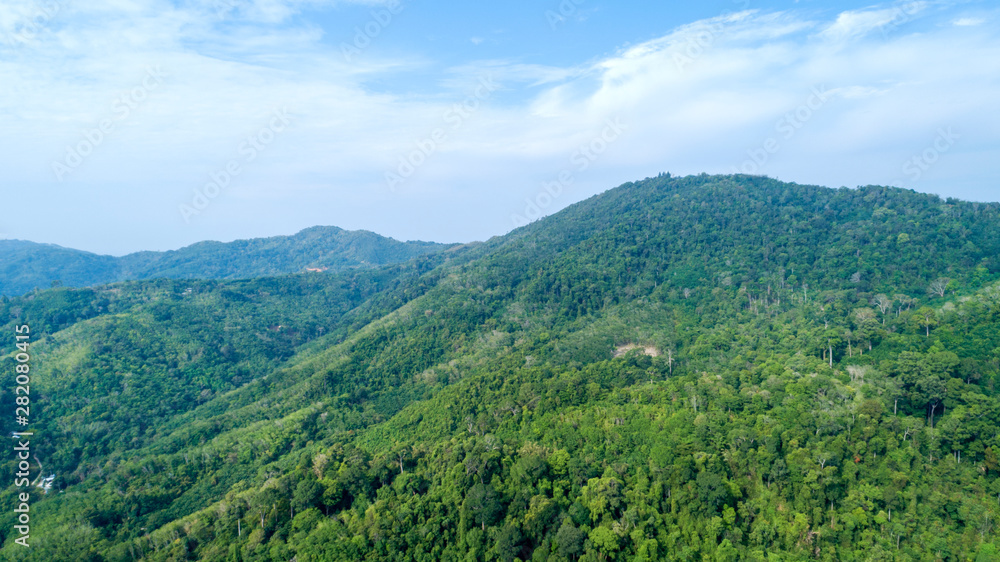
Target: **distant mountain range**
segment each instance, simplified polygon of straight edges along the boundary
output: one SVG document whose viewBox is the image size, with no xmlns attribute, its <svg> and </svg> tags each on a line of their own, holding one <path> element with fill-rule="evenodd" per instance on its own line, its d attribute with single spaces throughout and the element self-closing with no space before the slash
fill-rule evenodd
<svg viewBox="0 0 1000 562">
<path fill-rule="evenodd" d="M 209 241 L 197 243 L 174 251 L 158 252 L 139 252 L 120 257 L 104 255 L 52 245 L 18 240 L 0 240 L 0 295 L 15 296 L 24 294 L 36 288 L 50 288 L 53 284 L 73 287 L 85 287 L 120 281 L 165 278 L 231 279 L 265 277 L 316 270 L 334 272 L 375 267 L 400 262 L 450 247 L 446 244 L 418 241 L 402 242 L 367 231 L 349 231 L 334 227 L 319 226 L 306 229 L 294 235 L 234 241 L 227 243 Z"/>
</svg>

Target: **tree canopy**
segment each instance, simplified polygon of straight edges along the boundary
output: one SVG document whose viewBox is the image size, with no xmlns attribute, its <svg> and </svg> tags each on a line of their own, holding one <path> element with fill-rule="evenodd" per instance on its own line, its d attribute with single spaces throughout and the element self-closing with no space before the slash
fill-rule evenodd
<svg viewBox="0 0 1000 562">
<path fill-rule="evenodd" d="M 36 335 L 32 366 L 38 457 L 57 478 L 50 494 L 32 493 L 32 549 L 11 546 L 15 487 L 0 492 L 0 560 L 191 560 L 274 561 L 381 560 L 994 560 L 1000 516 L 1000 329 L 1000 205 L 947 200 L 894 188 L 825 189 L 750 176 L 660 176 L 608 191 L 502 237 L 375 269 L 245 280 L 142 280 L 86 289 L 54 288 L 0 301 L 1 334 L 28 322 Z M 2 361 L 2 406 L 13 412 L 13 352 Z"/>
</svg>

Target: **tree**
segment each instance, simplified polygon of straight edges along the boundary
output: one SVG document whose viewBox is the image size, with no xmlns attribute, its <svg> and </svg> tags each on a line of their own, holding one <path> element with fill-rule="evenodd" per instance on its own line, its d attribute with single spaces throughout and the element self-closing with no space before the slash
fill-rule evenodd
<svg viewBox="0 0 1000 562">
<path fill-rule="evenodd" d="M 876 317 L 873 311 L 869 308 L 859 308 L 854 311 L 854 315 L 856 320 L 859 324 L 862 323 L 873 321 Z"/>
<path fill-rule="evenodd" d="M 502 511 L 502 505 L 497 497 L 495 492 L 491 486 L 477 483 L 467 493 L 463 508 L 469 515 L 469 520 L 478 525 L 484 530 L 486 526 L 494 523 Z"/>
<path fill-rule="evenodd" d="M 975 562 L 991 562 L 1000 559 L 1000 550 L 992 543 L 985 543 L 980 546 Z"/>
<path fill-rule="evenodd" d="M 581 553 L 585 536 L 584 532 L 575 526 L 570 518 L 566 516 L 556 534 L 555 541 L 558 554 L 565 558 L 571 559 Z"/>
<path fill-rule="evenodd" d="M 904 294 L 896 294 L 893 298 L 894 301 L 898 303 L 897 310 L 897 318 L 904 311 L 903 307 L 906 306 L 905 311 L 907 312 L 916 304 L 916 300 Z"/>
<path fill-rule="evenodd" d="M 518 527 L 510 523 L 506 523 L 500 530 L 497 536 L 494 549 L 497 560 L 504 562 L 513 562 L 517 557 L 522 539 L 522 534 Z"/>
<path fill-rule="evenodd" d="M 885 324 L 885 318 L 888 311 L 892 308 L 893 300 L 888 295 L 879 293 L 872 300 L 872 304 L 878 308 L 882 314 L 882 323 Z"/>
<path fill-rule="evenodd" d="M 966 358 L 961 361 L 961 375 L 967 384 L 978 383 L 982 378 L 985 371 L 983 363 L 981 361 L 971 358 Z"/>
<path fill-rule="evenodd" d="M 772 482 L 784 482 L 788 475 L 787 465 L 784 459 L 779 457 L 773 464 L 768 477 L 768 486 L 769 488 Z"/>
<path fill-rule="evenodd" d="M 709 514 L 718 512 L 722 506 L 728 504 L 731 500 L 731 492 L 729 487 L 722 476 L 707 469 L 699 473 L 696 479 L 699 502 L 705 512 Z"/>
<path fill-rule="evenodd" d="M 960 364 L 957 357 L 952 353 L 946 352 L 931 354 L 925 354 L 914 352 L 902 352 L 892 368 L 892 373 L 902 380 L 910 401 L 914 406 L 924 408 L 929 424 L 932 424 L 935 412 L 942 402 L 947 392 L 947 380 Z"/>
<path fill-rule="evenodd" d="M 315 480 L 311 478 L 304 478 L 297 485 L 293 494 L 292 505 L 293 510 L 297 513 L 304 511 L 318 504 L 322 498 L 323 494 L 323 487 Z"/>
<path fill-rule="evenodd" d="M 854 311 L 855 322 L 857 327 L 855 334 L 860 340 L 864 340 L 867 344 L 869 351 L 872 349 L 872 342 L 878 331 L 878 326 L 875 313 L 871 308 L 859 308 Z"/>
<path fill-rule="evenodd" d="M 603 558 L 612 556 L 618 549 L 620 545 L 618 536 L 610 529 L 602 526 L 594 529 L 588 534 L 591 541 L 599 550 Z"/>
<path fill-rule="evenodd" d="M 931 328 L 937 325 L 937 314 L 934 308 L 924 306 L 917 310 L 914 314 L 912 318 L 917 325 L 925 330 L 925 337 L 929 338 L 929 333 Z"/>
<path fill-rule="evenodd" d="M 949 279 L 945 278 L 938 278 L 929 285 L 928 289 L 928 293 L 940 297 L 944 297 L 948 287 Z"/>
<path fill-rule="evenodd" d="M 611 477 L 591 478 L 581 492 L 581 500 L 590 510 L 592 519 L 595 523 L 600 521 L 602 516 L 606 514 L 615 518 L 622 503 L 622 493 L 623 483 L 616 478 Z"/>
</svg>

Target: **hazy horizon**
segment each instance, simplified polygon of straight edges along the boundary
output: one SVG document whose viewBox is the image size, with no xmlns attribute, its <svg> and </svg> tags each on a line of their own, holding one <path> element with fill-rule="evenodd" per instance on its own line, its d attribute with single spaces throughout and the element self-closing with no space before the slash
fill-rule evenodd
<svg viewBox="0 0 1000 562">
<path fill-rule="evenodd" d="M 337 228 L 347 231 L 366 231 L 401 242 L 425 242 L 443 244 L 469 244 L 483 242 L 495 236 L 502 236 L 511 232 L 514 228 L 478 239 L 466 240 L 437 240 L 422 238 L 416 238 L 402 239 L 367 228 L 348 229 L 332 224 L 316 224 L 297 229 L 293 232 L 278 232 L 248 237 L 237 237 L 226 239 L 210 239 L 200 240 L 178 246 L 158 248 L 146 248 L 120 253 L 106 253 L 72 245 L 54 242 L 45 242 L 16 238 L 0 238 L 0 240 L 5 240 L 58 246 L 67 249 L 83 251 L 95 254 L 116 257 L 121 257 L 131 254 L 145 252 L 166 252 L 180 250 L 187 247 L 204 242 L 229 243 L 244 240 L 273 238 L 278 237 L 290 237 L 312 228 Z M 1000 203 L 1000 198 L 996 200 L 982 200 L 960 199 L 968 202 L 991 203 Z M 943 198 L 947 197 L 937 193 L 915 191 L 919 193 L 925 193 Z M 807 185 L 799 182 L 787 182 L 802 185 Z M 831 186 L 818 186 L 826 188 L 835 189 Z M 630 181 L 639 181 L 644 178 L 638 178 Z M 848 189 L 856 189 L 862 186 L 856 186 Z M 608 190 L 612 189 L 617 186 L 608 187 Z"/>
</svg>

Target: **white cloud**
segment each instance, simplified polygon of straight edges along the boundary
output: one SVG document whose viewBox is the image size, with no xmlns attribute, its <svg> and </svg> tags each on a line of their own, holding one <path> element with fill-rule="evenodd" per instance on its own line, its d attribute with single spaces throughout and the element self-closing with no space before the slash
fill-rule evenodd
<svg viewBox="0 0 1000 562">
<path fill-rule="evenodd" d="M 827 26 L 822 33 L 825 39 L 833 41 L 839 41 L 855 39 L 877 30 L 881 31 L 899 25 L 916 17 L 930 6 L 928 2 L 918 1 L 910 1 L 892 5 L 888 7 L 841 12 L 835 21 Z"/>
<path fill-rule="evenodd" d="M 982 25 L 986 20 L 982 18 L 964 17 L 957 19 L 953 21 L 953 25 L 963 27 L 969 27 Z"/>
<path fill-rule="evenodd" d="M 237 18 L 242 20 L 263 23 L 281 23 L 305 9 L 316 9 L 346 4 L 352 4 L 370 6 L 381 6 L 399 2 L 401 0 L 195 0 L 192 4 L 204 14 L 210 14 L 222 18 Z"/>
<path fill-rule="evenodd" d="M 158 0 L 97 0 L 88 4 L 67 4 L 29 44 L 0 48 L 0 115 L 7 135 L 0 137 L 0 166 L 5 173 L 4 195 L 11 196 L 11 186 L 31 186 L 24 196 L 52 209 L 54 194 L 76 193 L 73 207 L 53 208 L 53 216 L 72 222 L 75 210 L 84 206 L 97 218 L 126 213 L 161 230 L 178 229 L 190 238 L 223 237 L 206 228 L 273 219 L 273 209 L 296 209 L 301 221 L 372 229 L 405 238 L 469 239 L 486 237 L 510 227 L 509 216 L 563 169 L 574 170 L 574 185 L 547 212 L 619 182 L 666 170 L 677 173 L 732 172 L 772 137 L 781 145 L 759 168 L 759 172 L 801 182 L 844 185 L 907 181 L 900 168 L 906 158 L 924 149 L 939 127 L 953 126 L 963 137 L 913 188 L 940 189 L 958 161 L 968 182 L 996 177 L 988 148 L 999 142 L 1000 116 L 988 109 L 1000 95 L 1000 42 L 991 30 L 940 25 L 916 34 L 872 34 L 878 27 L 898 23 L 899 6 L 840 13 L 832 22 L 789 12 L 741 12 L 695 23 L 605 57 L 567 66 L 528 64 L 515 60 L 472 60 L 437 73 L 437 63 L 420 52 L 394 58 L 366 56 L 349 65 L 318 28 L 307 25 L 276 25 L 310 2 L 243 1 L 237 8 L 248 17 L 228 22 L 224 32 L 205 14 L 209 1 L 185 9 Z M 251 166 L 196 226 L 180 225 L 176 207 L 235 155 L 243 139 L 266 125 L 270 112 L 287 106 L 294 122 Z M 161 88 L 151 92 L 64 183 L 56 182 L 50 166 L 102 120 L 115 116 L 114 101 L 140 85 L 147 67 L 159 65 L 169 75 Z M 388 191 L 382 176 L 437 129 L 447 130 L 447 138 L 395 195 Z M 570 161 L 575 152 L 595 139 L 609 119 L 624 122 L 629 129 L 584 171 Z M 469 97 L 485 75 L 503 86 L 454 127 L 446 112 Z M 407 88 L 375 90 L 368 83 L 404 80 L 415 72 L 439 76 L 433 93 L 409 93 Z M 786 138 L 788 119 L 809 106 L 814 87 L 826 90 L 826 99 Z M 467 224 L 455 222 L 459 207 L 483 210 Z M 20 16 L 8 7 L 0 7 L 0 30 Z M 15 221 L 3 228 L 17 237 L 26 225 Z M 909 15 L 924 14 L 925 3 L 908 6 Z M 941 23 L 960 22 L 946 12 Z"/>
<path fill-rule="evenodd" d="M 837 95 L 847 99 L 858 99 L 884 95 L 890 92 L 891 88 L 879 88 L 867 86 L 847 86 L 849 87 L 834 88 L 828 91 L 832 95 Z"/>
</svg>

